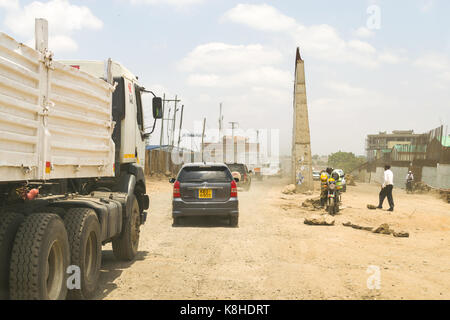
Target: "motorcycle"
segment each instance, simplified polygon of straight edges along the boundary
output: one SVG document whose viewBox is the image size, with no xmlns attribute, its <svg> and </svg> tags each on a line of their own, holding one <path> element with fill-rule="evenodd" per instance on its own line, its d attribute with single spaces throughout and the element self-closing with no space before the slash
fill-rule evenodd
<svg viewBox="0 0 450 320">
<path fill-rule="evenodd" d="M 330 178 L 327 182 L 327 211 L 330 215 L 334 215 L 338 213 L 339 211 L 339 206 L 341 202 L 341 192 L 342 186 L 340 186 L 334 178 Z"/>
<path fill-rule="evenodd" d="M 413 193 L 414 191 L 414 181 L 412 180 L 408 180 L 406 183 L 406 192 L 409 193 Z"/>
</svg>

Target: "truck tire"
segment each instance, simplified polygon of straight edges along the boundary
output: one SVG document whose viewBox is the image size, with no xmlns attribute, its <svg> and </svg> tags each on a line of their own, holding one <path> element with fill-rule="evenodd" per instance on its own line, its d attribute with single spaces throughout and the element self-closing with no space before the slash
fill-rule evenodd
<svg viewBox="0 0 450 320">
<path fill-rule="evenodd" d="M 66 298 L 67 292 L 67 275 L 66 271 L 69 265 L 70 257 L 70 251 L 67 233 L 62 219 L 57 214 L 32 214 L 26 218 L 19 228 L 16 235 L 12 251 L 10 269 L 10 295 L 11 299 L 22 300 L 62 300 Z"/>
<path fill-rule="evenodd" d="M 80 289 L 69 290 L 67 295 L 68 299 L 73 299 L 82 300 L 92 298 L 96 291 L 100 274 L 101 262 L 101 242 L 100 225 L 96 214 L 93 209 L 85 208 L 70 208 L 65 215 L 64 222 L 67 230 L 71 256 L 71 260 L 70 264 L 80 268 L 81 274 Z"/>
<path fill-rule="evenodd" d="M 4 300 L 9 299 L 9 276 L 10 262 L 11 254 L 15 236 L 20 225 L 24 221 L 24 216 L 21 214 L 9 212 L 0 216 L 0 300 Z"/>
<path fill-rule="evenodd" d="M 238 227 L 239 223 L 239 217 L 238 215 L 236 216 L 231 216 L 230 219 L 230 226 L 232 227 L 236 227 L 234 228 Z"/>
<path fill-rule="evenodd" d="M 122 232 L 119 237 L 118 237 L 112 241 L 112 246 L 114 255 L 118 260 L 123 261 L 132 261 L 135 257 L 138 251 L 139 242 L 140 224 L 140 209 L 136 198 L 133 194 L 131 202 L 132 203 L 130 216 L 125 219 Z"/>
</svg>

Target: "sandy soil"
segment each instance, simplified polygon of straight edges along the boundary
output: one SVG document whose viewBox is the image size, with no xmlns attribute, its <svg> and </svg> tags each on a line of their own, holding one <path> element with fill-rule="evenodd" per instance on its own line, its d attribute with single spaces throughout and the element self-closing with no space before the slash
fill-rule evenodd
<svg viewBox="0 0 450 320">
<path fill-rule="evenodd" d="M 337 217 L 335 226 L 309 226 L 304 224 L 304 218 L 319 212 L 311 212 L 301 207 L 302 202 L 312 196 L 302 195 L 285 196 L 280 192 L 286 184 L 280 180 L 254 183 L 250 192 L 240 192 L 240 228 L 228 228 L 226 220 L 202 219 L 192 219 L 185 221 L 181 227 L 172 227 L 171 208 L 171 185 L 165 181 L 150 181 L 148 185 L 151 202 L 151 211 L 146 225 L 142 227 L 140 249 L 137 259 L 131 263 L 121 263 L 114 260 L 110 245 L 104 248 L 101 281 L 97 299 L 450 299 L 450 205 L 432 195 L 407 195 L 403 190 L 395 189 L 396 212 L 392 213 L 378 210 L 374 211 L 365 208 L 368 203 L 376 204 L 379 186 L 364 184 L 349 188 L 343 199 L 345 208 Z M 410 233 L 410 238 L 398 238 L 345 227 L 341 224 L 348 221 L 366 226 L 376 227 L 385 222 L 397 231 L 403 230 Z M 369 266 L 376 266 L 380 271 L 380 289 L 368 289 Z"/>
</svg>

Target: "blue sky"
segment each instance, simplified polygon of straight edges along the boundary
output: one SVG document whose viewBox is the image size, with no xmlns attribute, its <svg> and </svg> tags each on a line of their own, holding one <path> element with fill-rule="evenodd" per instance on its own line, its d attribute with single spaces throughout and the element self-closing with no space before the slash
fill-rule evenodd
<svg viewBox="0 0 450 320">
<path fill-rule="evenodd" d="M 122 63 L 139 76 L 143 84 L 161 94 L 178 95 L 185 105 L 185 128 L 193 128 L 195 122 L 207 117 L 208 128 L 217 128 L 219 103 L 223 101 L 225 122 L 238 121 L 243 129 L 280 129 L 281 153 L 290 151 L 292 120 L 292 95 L 295 47 L 300 46 L 306 67 L 307 89 L 313 153 L 326 154 L 340 150 L 363 154 L 366 134 L 408 128 L 421 133 L 442 124 L 450 124 L 450 23 L 447 16 L 450 11 L 450 2 L 445 0 L 359 1 L 294 1 L 156 0 L 50 0 L 30 1 L 0 0 L 1 30 L 26 43 L 32 43 L 34 16 L 48 17 L 51 34 L 51 46 L 57 59 L 75 59 L 104 60 L 109 57 Z M 380 13 L 379 29 L 366 24 L 373 15 L 366 11 L 374 4 Z"/>
</svg>

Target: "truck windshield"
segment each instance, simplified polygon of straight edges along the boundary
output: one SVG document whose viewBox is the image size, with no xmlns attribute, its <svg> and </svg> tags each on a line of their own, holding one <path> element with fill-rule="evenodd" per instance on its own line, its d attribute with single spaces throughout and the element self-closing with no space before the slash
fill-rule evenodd
<svg viewBox="0 0 450 320">
<path fill-rule="evenodd" d="M 209 168 L 201 167 L 190 167 L 188 168 L 184 168 L 180 173 L 178 177 L 178 181 L 183 182 L 231 182 L 232 178 L 231 174 L 227 168 L 223 167 L 213 167 Z"/>
</svg>

